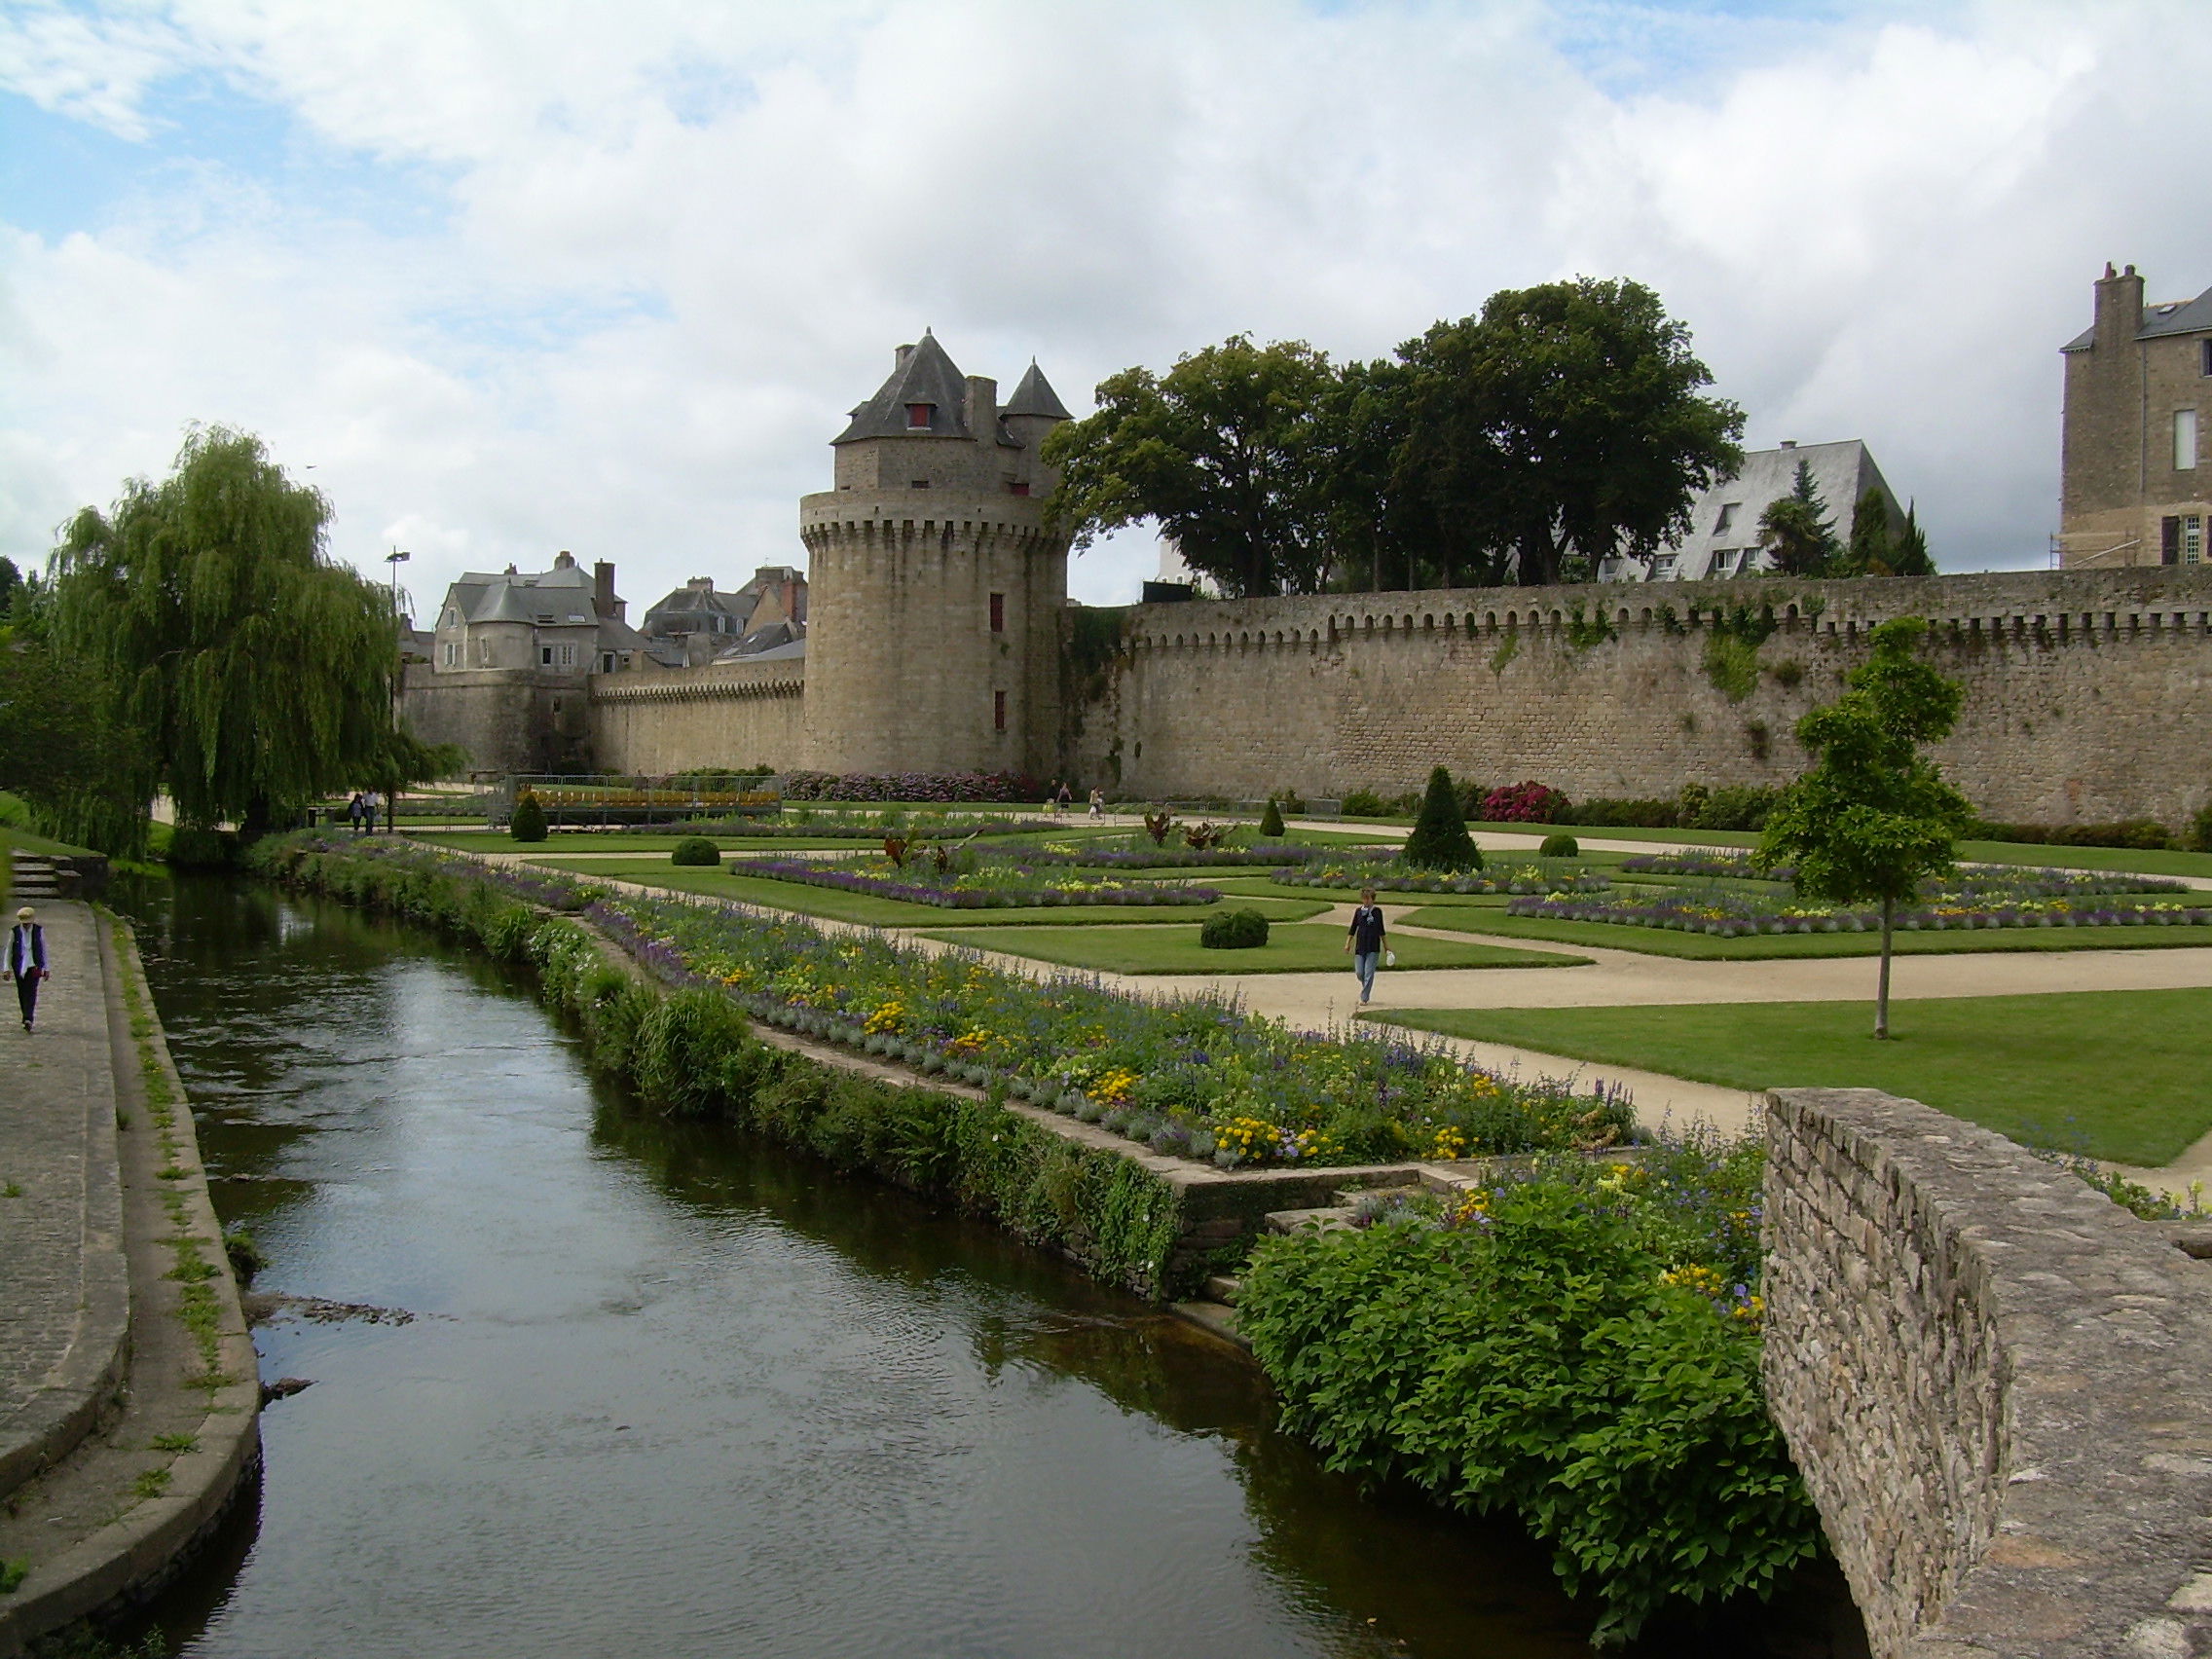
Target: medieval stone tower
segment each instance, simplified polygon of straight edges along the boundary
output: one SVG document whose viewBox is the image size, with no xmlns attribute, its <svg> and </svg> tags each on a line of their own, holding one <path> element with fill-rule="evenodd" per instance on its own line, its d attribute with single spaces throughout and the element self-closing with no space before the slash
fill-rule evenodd
<svg viewBox="0 0 2212 1659">
<path fill-rule="evenodd" d="M 810 556 L 805 723 L 812 763 L 829 771 L 1027 771 L 1042 775 L 1051 768 L 1057 740 L 1061 612 L 1065 607 L 1067 540 L 1047 533 L 1042 509 L 1057 479 L 1038 455 L 1046 434 L 1070 416 L 1034 362 L 1003 410 L 992 379 L 962 375 L 933 335 L 900 349 L 890 377 L 834 441 L 834 489 L 801 498 L 801 536 Z"/>
</svg>

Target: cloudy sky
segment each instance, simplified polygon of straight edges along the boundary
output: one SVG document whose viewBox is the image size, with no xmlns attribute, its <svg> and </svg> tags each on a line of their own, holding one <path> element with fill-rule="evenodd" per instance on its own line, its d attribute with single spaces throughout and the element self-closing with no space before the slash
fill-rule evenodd
<svg viewBox="0 0 2212 1659">
<path fill-rule="evenodd" d="M 1079 414 L 1099 378 L 1244 332 L 1370 356 L 1503 288 L 1579 274 L 1641 278 L 1689 325 L 1721 391 L 1746 407 L 1751 445 L 1863 436 L 1951 570 L 2043 565 L 2055 522 L 2061 344 L 2087 323 L 2090 282 L 2108 259 L 2139 264 L 2160 300 L 2212 287 L 2212 170 L 2204 166 L 2207 0 L 1428 4 L 893 0 L 704 4 L 637 0 L 218 0 L 74 5 L 0 0 L 0 553 L 35 563 L 70 511 L 167 466 L 189 422 L 240 424 L 334 500 L 333 552 L 381 576 L 391 546 L 425 608 L 462 568 L 542 567 L 557 548 L 615 561 L 638 608 L 693 573 L 736 581 L 759 563 L 798 562 L 795 498 L 829 480 L 828 440 L 925 325 L 963 367 L 1011 385 L 1034 354 Z M 1133 535 L 1077 560 L 1070 588 L 1094 603 L 1130 599 L 1155 554 Z"/>
</svg>

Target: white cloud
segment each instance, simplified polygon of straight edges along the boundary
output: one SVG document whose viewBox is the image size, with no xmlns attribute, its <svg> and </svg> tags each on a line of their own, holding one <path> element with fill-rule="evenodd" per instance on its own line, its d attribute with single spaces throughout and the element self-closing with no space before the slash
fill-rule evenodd
<svg viewBox="0 0 2212 1659">
<path fill-rule="evenodd" d="M 827 439 L 888 369 L 890 349 L 931 323 L 964 368 L 1013 382 L 1034 352 L 1073 405 L 1104 375 L 1246 330 L 1371 355 L 1504 287 L 1579 272 L 1642 277 L 1686 320 L 1757 443 L 1864 435 L 1952 565 L 2039 563 L 2055 512 L 2058 346 L 2086 320 L 2087 282 L 2107 257 L 2137 261 L 2171 295 L 2212 284 L 2212 225 L 2194 141 L 2207 14 L 2184 1 L 1964 8 L 1926 22 L 1898 5 L 1737 29 L 1622 7 L 1055 5 L 890 0 L 863 7 L 179 3 L 88 12 L 36 8 L 0 26 L 0 82 L 44 109 L 144 142 L 145 172 L 63 236 L 0 231 L 0 550 L 36 556 L 66 513 L 166 462 L 189 420 L 245 424 L 333 496 L 336 549 L 378 576 L 394 541 L 425 606 L 461 567 L 608 556 L 639 602 L 694 575 L 797 559 L 795 498 L 828 478 Z M 171 93 L 178 76 L 293 123 L 273 154 Z M 1155 557 L 1141 535 L 1077 562 L 1077 594 L 1126 599 Z"/>
</svg>

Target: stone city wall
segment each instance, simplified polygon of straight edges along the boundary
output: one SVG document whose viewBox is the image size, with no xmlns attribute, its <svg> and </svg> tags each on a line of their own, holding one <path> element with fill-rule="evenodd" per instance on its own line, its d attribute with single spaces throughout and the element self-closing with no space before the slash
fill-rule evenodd
<svg viewBox="0 0 2212 1659">
<path fill-rule="evenodd" d="M 807 766 L 804 717 L 804 661 L 713 664 L 691 669 L 595 676 L 589 696 L 590 750 L 596 770 L 655 776 L 698 768 L 738 768 L 765 762 L 780 771 Z"/>
<path fill-rule="evenodd" d="M 427 664 L 410 664 L 405 673 L 400 711 L 408 729 L 424 744 L 456 744 L 468 755 L 472 772 L 500 774 L 577 771 L 585 768 L 586 693 L 583 676 L 553 678 L 529 669 L 437 671 Z"/>
<path fill-rule="evenodd" d="M 1987 818 L 2050 824 L 2148 816 L 2178 825 L 2212 789 L 2212 569 L 2044 571 L 1815 583 L 1781 578 L 1629 586 L 1458 590 L 1129 607 L 1121 617 L 1121 654 L 1093 676 L 1064 730 L 1065 762 L 1081 781 L 1097 780 L 1136 798 L 1258 797 L 1286 787 L 1311 797 L 1418 789 L 1436 762 L 1491 788 L 1535 778 L 1574 796 L 1671 796 L 1690 782 L 1774 786 L 1806 764 L 1793 724 L 1864 657 L 1867 632 L 1895 615 L 1922 614 L 1936 624 L 1930 658 L 1969 692 L 1957 732 L 1936 753 L 1952 778 Z M 1776 629 L 1751 656 L 1729 623 L 1772 608 Z"/>
<path fill-rule="evenodd" d="M 1786 1089 L 1768 1097 L 1764 1373 L 1771 1412 L 1787 1437 L 1863 1617 L 1876 1659 L 2002 1654 L 2026 1659 L 2203 1654 L 2212 1639 L 2212 1385 L 2201 1361 L 2212 1348 L 2212 1271 L 2067 1173 L 1991 1131 L 1870 1089 Z"/>
</svg>

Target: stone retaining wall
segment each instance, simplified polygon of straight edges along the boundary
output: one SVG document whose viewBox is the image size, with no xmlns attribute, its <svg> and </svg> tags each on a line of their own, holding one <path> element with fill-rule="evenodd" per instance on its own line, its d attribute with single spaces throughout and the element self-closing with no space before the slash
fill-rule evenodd
<svg viewBox="0 0 2212 1659">
<path fill-rule="evenodd" d="M 1864 1618 L 1877 1656 L 2187 1656 L 2212 1652 L 2212 1272 L 2079 1180 L 1996 1134 L 1911 1102 L 1865 1089 L 1784 1089 L 1769 1095 L 1765 1223 L 1768 1248 L 1765 1376 L 1772 1413 L 1788 1438 Z"/>
</svg>

